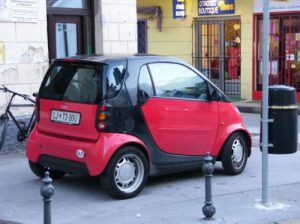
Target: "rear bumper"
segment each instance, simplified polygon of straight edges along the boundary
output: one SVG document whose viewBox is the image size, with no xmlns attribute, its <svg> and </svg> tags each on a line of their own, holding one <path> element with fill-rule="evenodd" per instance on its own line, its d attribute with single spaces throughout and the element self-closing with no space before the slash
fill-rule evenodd
<svg viewBox="0 0 300 224">
<path fill-rule="evenodd" d="M 39 163 L 43 165 L 44 166 L 50 167 L 55 170 L 58 170 L 66 172 L 64 173 L 75 174 L 83 174 L 81 175 L 89 174 L 89 172 L 85 163 L 72 161 L 70 160 L 64 159 L 46 155 L 41 155 L 39 161 Z"/>
<path fill-rule="evenodd" d="M 126 144 L 137 143 L 144 147 L 144 145 L 140 140 L 133 136 L 124 134 L 112 133 L 100 133 L 98 141 L 85 141 L 82 139 L 70 139 L 66 137 L 60 137 L 41 132 L 35 127 L 28 140 L 26 147 L 26 153 L 27 157 L 30 161 L 48 166 L 53 169 L 62 171 L 73 174 L 88 174 L 92 176 L 100 175 L 104 170 L 113 154 L 121 147 Z M 78 150 L 79 150 L 85 154 L 78 157 Z"/>
</svg>

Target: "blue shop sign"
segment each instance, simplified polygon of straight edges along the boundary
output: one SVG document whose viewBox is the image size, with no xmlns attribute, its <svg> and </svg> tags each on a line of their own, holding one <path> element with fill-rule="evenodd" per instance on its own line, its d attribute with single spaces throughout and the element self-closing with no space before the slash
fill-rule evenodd
<svg viewBox="0 0 300 224">
<path fill-rule="evenodd" d="M 211 15 L 215 15 L 234 14 L 235 12 L 235 1 L 233 0 L 198 0 L 198 15 L 200 16 Z"/>
<path fill-rule="evenodd" d="M 173 0 L 173 17 L 174 19 L 179 18 L 184 18 L 185 16 L 185 0 Z"/>
</svg>

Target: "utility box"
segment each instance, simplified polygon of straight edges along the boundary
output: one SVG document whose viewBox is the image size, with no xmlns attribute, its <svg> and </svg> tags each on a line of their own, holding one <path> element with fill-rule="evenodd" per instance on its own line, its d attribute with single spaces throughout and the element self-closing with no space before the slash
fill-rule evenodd
<svg viewBox="0 0 300 224">
<path fill-rule="evenodd" d="M 269 87 L 269 119 L 274 121 L 268 122 L 268 134 L 269 144 L 273 145 L 267 149 L 270 154 L 289 154 L 297 152 L 298 140 L 298 133 L 297 116 L 296 93 L 295 88 L 287 86 L 281 85 L 275 85 Z"/>
</svg>

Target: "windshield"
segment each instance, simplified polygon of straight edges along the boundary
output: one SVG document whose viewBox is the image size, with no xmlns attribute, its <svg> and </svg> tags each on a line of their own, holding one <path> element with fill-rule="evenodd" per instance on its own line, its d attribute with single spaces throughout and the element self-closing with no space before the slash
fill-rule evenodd
<svg viewBox="0 0 300 224">
<path fill-rule="evenodd" d="M 49 70 L 44 81 L 43 81 L 40 93 L 40 97 L 43 98 L 62 101 L 74 102 L 90 104 L 96 104 L 99 100 L 101 96 L 102 78 L 107 66 L 103 64 L 85 64 L 63 63 L 57 63 L 52 65 Z"/>
</svg>

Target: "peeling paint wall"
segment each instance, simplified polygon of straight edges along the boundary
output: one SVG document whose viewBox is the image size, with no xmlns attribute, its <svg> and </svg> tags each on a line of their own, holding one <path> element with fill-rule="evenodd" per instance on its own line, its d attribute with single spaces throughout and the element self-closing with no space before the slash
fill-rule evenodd
<svg viewBox="0 0 300 224">
<path fill-rule="evenodd" d="M 49 65 L 48 51 L 46 5 L 46 1 L 37 0 L 37 21 L 29 22 L 0 21 L 0 85 L 5 85 L 9 88 L 21 93 L 32 95 L 32 93 L 38 91 L 42 79 Z M 9 94 L 0 92 L 0 113 L 3 112 L 9 99 Z M 30 109 L 26 110 L 19 110 L 13 111 L 18 115 L 30 114 Z M 24 101 L 17 99 L 15 103 L 24 103 Z"/>
</svg>

